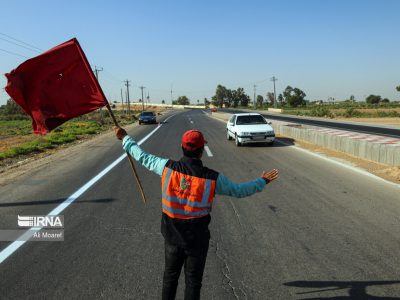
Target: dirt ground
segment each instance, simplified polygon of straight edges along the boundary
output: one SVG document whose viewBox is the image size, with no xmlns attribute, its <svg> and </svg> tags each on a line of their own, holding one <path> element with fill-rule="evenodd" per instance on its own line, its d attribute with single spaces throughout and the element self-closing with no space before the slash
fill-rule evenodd
<svg viewBox="0 0 400 300">
<path fill-rule="evenodd" d="M 400 118 L 396 117 L 378 118 L 347 118 L 341 117 L 343 118 L 334 118 L 337 120 L 355 122 L 371 124 L 384 125 L 389 125 L 400 126 Z"/>
<path fill-rule="evenodd" d="M 15 147 L 23 143 L 31 141 L 35 138 L 34 137 L 33 135 L 16 135 L 18 136 L 14 136 L 0 137 L 0 152 L 3 152 L 13 147 Z"/>
<path fill-rule="evenodd" d="M 332 150 L 302 141 L 295 140 L 294 142 L 296 146 L 309 150 L 313 152 L 322 154 L 326 156 L 335 158 L 339 160 L 348 162 L 352 165 L 358 167 L 367 171 L 375 175 L 395 183 L 400 184 L 400 166 L 393 167 L 386 165 L 363 159 L 346 154 L 342 152 Z"/>
</svg>

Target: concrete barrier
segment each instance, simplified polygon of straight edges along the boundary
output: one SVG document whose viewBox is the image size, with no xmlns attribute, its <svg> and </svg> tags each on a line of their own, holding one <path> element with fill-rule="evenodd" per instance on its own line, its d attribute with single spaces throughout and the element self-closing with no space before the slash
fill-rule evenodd
<svg viewBox="0 0 400 300">
<path fill-rule="evenodd" d="M 272 124 L 276 134 L 300 140 L 331 149 L 376 162 L 392 166 L 400 166 L 400 145 L 382 144 L 370 142 L 363 140 L 355 139 L 345 136 L 339 136 L 317 131 L 311 126 L 307 126 L 295 127 L 275 121 Z"/>
<path fill-rule="evenodd" d="M 269 112 L 282 113 L 282 109 L 270 108 L 268 108 L 268 110 Z"/>
<path fill-rule="evenodd" d="M 288 124 L 287 122 L 277 121 L 272 121 L 272 126 L 276 134 L 317 145 L 330 149 L 339 151 L 357 157 L 392 166 L 400 166 L 400 144 L 383 144 L 375 143 L 360 139 L 355 139 L 345 136 L 332 135 L 328 133 L 318 131 L 317 127 L 295 124 Z M 231 114 L 225 113 L 217 112 L 212 114 L 213 117 L 226 121 L 230 118 Z"/>
</svg>

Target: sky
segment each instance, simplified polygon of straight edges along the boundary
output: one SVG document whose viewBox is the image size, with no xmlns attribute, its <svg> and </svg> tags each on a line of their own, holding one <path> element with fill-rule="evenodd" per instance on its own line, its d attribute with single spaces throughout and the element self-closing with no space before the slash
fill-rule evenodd
<svg viewBox="0 0 400 300">
<path fill-rule="evenodd" d="M 232 0 L 170 1 L 74 0 L 63 1 L 29 0 L 0 0 L 0 106 L 9 98 L 5 91 L 6 79 L 2 74 L 10 71 L 26 60 L 74 37 L 78 39 L 91 65 L 100 68 L 99 81 L 109 101 L 121 101 L 121 88 L 125 98 L 126 88 L 123 81 L 130 80 L 130 100 L 137 101 L 141 96 L 139 86 L 145 86 L 144 93 L 154 103 L 171 102 L 171 88 L 173 100 L 185 94 L 193 103 L 213 96 L 217 85 L 221 84 L 232 90 L 242 86 L 252 99 L 255 85 L 257 94 L 264 96 L 273 90 L 272 75 L 279 79 L 276 83 L 277 95 L 289 85 L 303 89 L 308 100 L 346 100 L 353 94 L 359 102 L 372 93 L 393 100 L 400 100 L 400 93 L 394 88 L 400 84 L 400 16 L 400 1 L 394 0 L 320 0 L 242 1 Z"/>
</svg>

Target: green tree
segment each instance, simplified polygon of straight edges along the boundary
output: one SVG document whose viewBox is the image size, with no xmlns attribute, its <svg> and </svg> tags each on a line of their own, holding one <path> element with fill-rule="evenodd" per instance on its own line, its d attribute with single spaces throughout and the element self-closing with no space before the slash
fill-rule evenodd
<svg viewBox="0 0 400 300">
<path fill-rule="evenodd" d="M 25 115 L 24 111 L 22 109 L 15 101 L 10 98 L 10 99 L 7 100 L 6 104 L 2 106 L 2 110 L 3 114 L 8 115 Z"/>
<path fill-rule="evenodd" d="M 263 105 L 264 99 L 262 95 L 257 95 L 256 100 L 257 106 L 258 106 L 262 107 Z"/>
<path fill-rule="evenodd" d="M 240 105 L 244 107 L 247 107 L 250 101 L 250 97 L 246 94 L 244 93 L 241 98 L 240 101 Z"/>
<path fill-rule="evenodd" d="M 382 100 L 381 96 L 377 95 L 374 95 L 373 94 L 369 95 L 366 99 L 366 102 L 369 104 L 379 104 Z"/>
<path fill-rule="evenodd" d="M 226 107 L 228 107 L 232 106 L 233 100 L 233 91 L 230 89 L 226 89 L 225 99 L 225 103 Z"/>
<path fill-rule="evenodd" d="M 232 98 L 233 106 L 236 107 L 239 105 L 247 107 L 249 102 L 250 102 L 250 98 L 246 93 L 245 95 L 244 89 L 240 87 L 235 90 L 232 91 Z"/>
<path fill-rule="evenodd" d="M 165 100 L 162 100 L 162 104 L 165 104 Z"/>
<path fill-rule="evenodd" d="M 187 96 L 179 96 L 176 101 L 173 101 L 173 104 L 184 105 L 190 105 L 190 102 Z"/>
<path fill-rule="evenodd" d="M 238 88 L 237 90 L 233 90 L 232 93 L 232 103 L 233 107 L 237 107 L 239 105 L 240 101 L 240 94 L 243 92 L 240 92 L 244 89 Z"/>
<path fill-rule="evenodd" d="M 282 94 L 279 94 L 278 97 L 278 101 L 281 105 L 284 104 L 284 98 Z"/>
<path fill-rule="evenodd" d="M 381 103 L 388 103 L 391 101 L 387 98 L 385 98 L 381 100 Z"/>
<path fill-rule="evenodd" d="M 399 93 L 400 92 L 400 85 L 396 87 L 396 89 Z"/>
<path fill-rule="evenodd" d="M 220 85 L 218 85 L 214 96 L 211 97 L 212 101 L 211 101 L 213 105 L 221 107 L 224 105 L 227 107 L 231 106 L 236 107 L 240 104 L 242 106 L 247 106 L 250 101 L 250 96 L 246 95 L 243 88 L 238 88 L 234 90 L 229 89 L 224 86 Z"/>
<path fill-rule="evenodd" d="M 231 93 L 225 86 L 219 85 L 218 85 L 216 89 L 215 95 L 212 98 L 212 104 L 216 106 L 218 106 L 222 108 L 224 104 L 228 106 L 230 105 L 230 101 L 232 101 L 228 99 L 231 97 Z"/>
<path fill-rule="evenodd" d="M 291 107 L 297 107 L 305 104 L 306 103 L 304 99 L 306 95 L 303 91 L 298 88 L 292 88 L 291 86 L 287 86 L 283 93 L 285 100 Z"/>
<path fill-rule="evenodd" d="M 269 104 L 274 105 L 274 99 L 275 101 L 274 97 L 274 93 L 270 92 L 268 92 L 266 96 L 267 100 Z"/>
</svg>

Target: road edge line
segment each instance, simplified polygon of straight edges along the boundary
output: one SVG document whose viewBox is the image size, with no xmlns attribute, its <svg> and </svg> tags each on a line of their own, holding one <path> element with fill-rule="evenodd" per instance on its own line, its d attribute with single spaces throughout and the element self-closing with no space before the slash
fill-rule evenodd
<svg viewBox="0 0 400 300">
<path fill-rule="evenodd" d="M 51 211 L 47 216 L 55 216 L 59 214 L 64 210 L 90 188 L 106 174 L 117 165 L 128 155 L 124 153 L 91 179 L 82 186 L 65 200 Z M 22 241 L 16 240 L 9 245 L 0 252 L 0 265 L 17 250 L 28 241 L 26 240 Z M 41 227 L 31 227 L 20 236 L 25 238 L 32 237 L 35 232 L 40 231 Z M 143 144 L 148 138 L 161 128 L 163 124 L 159 124 L 156 128 L 143 138 L 136 144 L 140 145 Z M 168 117 L 164 122 L 165 122 L 175 115 L 175 114 Z"/>
</svg>

